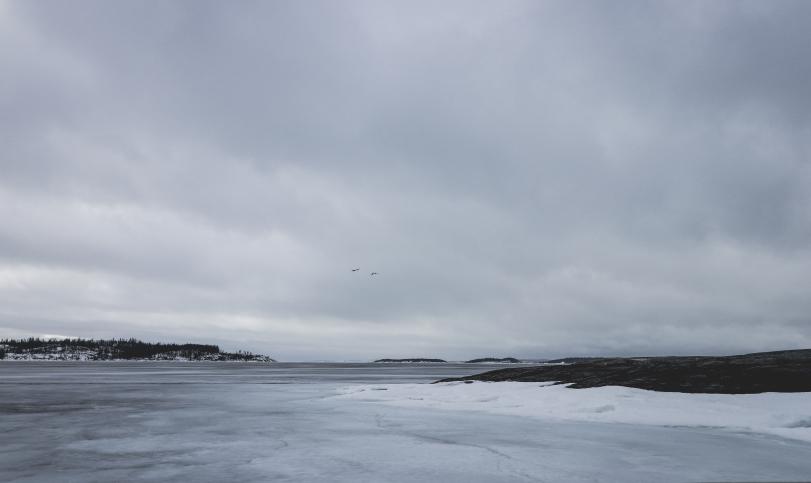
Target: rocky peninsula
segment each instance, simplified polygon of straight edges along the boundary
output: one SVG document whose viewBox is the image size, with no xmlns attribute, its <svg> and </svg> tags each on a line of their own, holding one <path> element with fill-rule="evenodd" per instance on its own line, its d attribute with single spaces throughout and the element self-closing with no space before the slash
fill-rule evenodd
<svg viewBox="0 0 811 483">
<path fill-rule="evenodd" d="M 460 378 L 445 379 L 436 382 L 461 381 L 490 381 L 555 382 L 559 384 L 569 384 L 573 388 L 586 388 L 606 386 L 623 386 L 649 390 L 670 392 L 736 394 L 772 392 L 811 392 L 811 349 L 803 349 L 727 356 L 637 357 L 575 358 L 559 360 L 538 366 L 500 369 Z"/>
</svg>

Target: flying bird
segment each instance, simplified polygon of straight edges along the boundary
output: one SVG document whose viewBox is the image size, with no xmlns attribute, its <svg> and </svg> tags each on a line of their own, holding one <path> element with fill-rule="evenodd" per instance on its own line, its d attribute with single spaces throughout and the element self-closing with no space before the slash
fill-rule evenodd
<svg viewBox="0 0 811 483">
<path fill-rule="evenodd" d="M 370 276 L 373 276 L 378 275 L 378 272 L 372 272 L 371 271 Z"/>
<path fill-rule="evenodd" d="M 355 272 L 359 271 L 359 268 L 355 268 L 350 271 Z"/>
</svg>

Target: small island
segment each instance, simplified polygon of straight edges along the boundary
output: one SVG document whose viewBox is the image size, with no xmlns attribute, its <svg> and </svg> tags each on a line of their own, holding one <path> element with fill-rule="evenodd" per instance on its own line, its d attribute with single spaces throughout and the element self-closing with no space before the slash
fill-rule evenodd
<svg viewBox="0 0 811 483">
<path fill-rule="evenodd" d="M 589 388 L 607 386 L 620 386 L 664 392 L 735 394 L 744 394 L 770 392 L 811 392 L 811 349 L 803 349 L 727 356 L 634 357 L 582 358 L 569 358 L 550 361 L 541 366 L 500 369 L 465 377 L 444 379 L 436 382 L 465 381 L 485 381 L 552 382 L 558 384 L 568 384 L 572 388 Z"/>
<path fill-rule="evenodd" d="M 50 339 L 28 338 L 26 339 L 0 339 L 0 360 L 25 361 L 114 361 L 118 360 L 137 361 L 229 361 L 252 362 L 275 362 L 273 358 L 245 351 L 230 352 L 222 352 L 217 345 L 195 344 L 151 343 L 133 339 Z"/>
<path fill-rule="evenodd" d="M 499 358 L 487 357 L 485 358 L 479 358 L 466 361 L 464 363 L 521 363 L 522 361 L 512 357 Z"/>
<path fill-rule="evenodd" d="M 417 358 L 395 359 L 386 358 L 373 361 L 375 363 L 446 363 L 447 361 L 442 359 L 432 358 Z"/>
</svg>

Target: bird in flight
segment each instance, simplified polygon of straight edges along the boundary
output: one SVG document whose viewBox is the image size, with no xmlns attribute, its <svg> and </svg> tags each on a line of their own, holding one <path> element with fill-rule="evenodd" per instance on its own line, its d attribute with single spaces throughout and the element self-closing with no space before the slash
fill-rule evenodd
<svg viewBox="0 0 811 483">
<path fill-rule="evenodd" d="M 359 271 L 359 268 L 355 268 L 350 271 L 355 272 Z"/>
<path fill-rule="evenodd" d="M 370 276 L 373 276 L 378 275 L 378 272 L 372 272 L 371 271 Z"/>
</svg>

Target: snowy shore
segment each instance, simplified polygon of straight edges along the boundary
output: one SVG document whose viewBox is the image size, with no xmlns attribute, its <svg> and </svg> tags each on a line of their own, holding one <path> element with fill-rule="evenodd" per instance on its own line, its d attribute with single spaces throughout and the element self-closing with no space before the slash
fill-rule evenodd
<svg viewBox="0 0 811 483">
<path fill-rule="evenodd" d="M 351 386 L 342 388 L 338 398 L 406 407 L 471 411 L 545 419 L 666 426 L 714 428 L 768 434 L 811 442 L 811 393 L 713 394 L 692 394 L 650 391 L 616 386 L 581 389 L 575 389 L 549 383 L 513 382 L 451 382 L 436 384 L 404 384 Z"/>
</svg>

